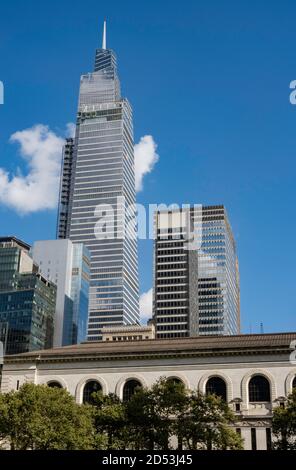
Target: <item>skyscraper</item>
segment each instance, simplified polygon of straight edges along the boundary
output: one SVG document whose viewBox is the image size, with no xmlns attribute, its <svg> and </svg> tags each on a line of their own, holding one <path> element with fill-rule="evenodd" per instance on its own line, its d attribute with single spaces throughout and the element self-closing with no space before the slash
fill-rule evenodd
<svg viewBox="0 0 296 470">
<path fill-rule="evenodd" d="M 198 300 L 198 256 L 196 251 L 188 249 L 188 241 L 193 228 L 193 222 L 188 211 L 160 211 L 155 214 L 155 230 L 156 234 L 154 246 L 154 292 L 153 307 L 157 338 L 167 338 L 195 336 L 199 333 Z"/>
<path fill-rule="evenodd" d="M 128 100 L 121 96 L 115 52 L 106 48 L 106 24 L 104 23 L 103 43 L 101 48 L 96 50 L 94 71 L 81 77 L 75 141 L 67 142 L 64 153 L 58 227 L 58 237 L 63 238 L 70 238 L 73 242 L 84 243 L 91 253 L 91 271 L 88 340 L 101 340 L 101 328 L 105 326 L 118 326 L 139 323 L 138 261 L 137 256 L 137 241 L 134 235 L 135 205 L 135 184 L 132 110 Z M 104 228 L 100 230 L 102 218 L 107 222 Z"/>
<path fill-rule="evenodd" d="M 191 213 L 196 231 L 200 237 L 200 247 L 198 250 L 198 275 L 199 281 L 198 291 L 199 313 L 199 334 L 240 334 L 240 293 L 239 270 L 238 259 L 236 251 L 236 245 L 228 217 L 226 209 L 223 205 L 209 206 L 197 206 L 191 209 Z"/>
<path fill-rule="evenodd" d="M 57 287 L 57 296 L 55 316 L 54 341 L 53 346 L 57 347 L 80 343 L 86 340 L 87 334 L 88 312 L 89 280 L 89 273 L 90 259 L 88 250 L 82 243 L 72 243 L 69 239 L 64 240 L 47 240 L 35 242 L 32 249 L 33 260 L 38 264 L 40 273 L 48 279 L 55 283 Z"/>
<path fill-rule="evenodd" d="M 240 303 L 238 262 L 235 243 L 226 210 L 223 206 L 202 206 L 198 205 L 191 208 L 169 211 L 161 211 L 156 214 L 156 235 L 154 247 L 154 304 L 153 308 L 156 327 L 157 337 L 166 338 L 198 335 L 223 335 L 238 334 L 240 330 Z M 195 236 L 192 244 L 191 236 Z"/>
<path fill-rule="evenodd" d="M 53 337 L 54 317 L 56 301 L 56 286 L 38 272 L 38 267 L 33 261 L 29 254 L 30 246 L 14 237 L 0 237 L 0 339 L 4 344 L 6 354 L 14 354 L 49 348 L 53 346 Z"/>
</svg>

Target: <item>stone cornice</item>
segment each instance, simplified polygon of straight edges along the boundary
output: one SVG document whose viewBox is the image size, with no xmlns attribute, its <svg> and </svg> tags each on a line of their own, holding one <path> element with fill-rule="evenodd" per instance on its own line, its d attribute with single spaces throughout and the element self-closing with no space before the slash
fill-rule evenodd
<svg viewBox="0 0 296 470">
<path fill-rule="evenodd" d="M 35 354 L 31 355 L 27 354 L 22 356 L 16 356 L 12 357 L 6 356 L 4 364 L 37 363 L 60 363 L 79 362 L 110 361 L 125 361 L 136 360 L 140 361 L 147 360 L 172 359 L 203 358 L 218 357 L 251 356 L 274 355 L 286 355 L 288 361 L 291 350 L 286 347 L 264 347 L 255 349 L 251 348 L 225 349 L 204 350 L 172 351 L 129 352 L 115 353 L 110 352 L 106 353 L 81 353 L 49 355 L 43 354 L 39 356 Z"/>
</svg>

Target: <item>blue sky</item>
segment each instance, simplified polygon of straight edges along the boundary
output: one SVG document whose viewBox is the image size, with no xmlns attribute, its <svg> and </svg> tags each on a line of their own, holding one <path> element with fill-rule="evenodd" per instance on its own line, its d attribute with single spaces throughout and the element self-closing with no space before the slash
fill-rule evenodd
<svg viewBox="0 0 296 470">
<path fill-rule="evenodd" d="M 5 84 L 5 104 L 0 106 L 0 168 L 10 172 L 27 171 L 24 160 L 20 158 L 18 145 L 8 142 L 11 134 L 42 123 L 61 136 L 67 123 L 75 120 L 80 74 L 92 70 L 95 48 L 99 45 L 102 21 L 106 16 L 108 23 L 108 45 L 117 52 L 122 89 L 133 105 L 134 113 L 135 143 L 145 134 L 151 134 L 158 146 L 159 161 L 152 172 L 144 178 L 144 189 L 138 193 L 138 203 L 179 203 L 226 204 L 238 249 L 241 280 L 241 310 L 243 332 L 258 332 L 263 321 L 265 332 L 295 330 L 295 271 L 296 261 L 295 238 L 295 145 L 296 107 L 289 103 L 289 83 L 296 78 L 295 29 L 296 5 L 294 1 L 227 0 L 179 1 L 152 0 L 132 1 L 67 0 L 46 2 L 13 0 L 1 4 L 0 21 L 0 79 Z M 27 241 L 55 238 L 56 210 L 48 210 L 21 216 L 2 204 L 0 208 L 0 234 L 16 234 Z M 152 247 L 150 241 L 141 241 L 139 251 L 141 291 L 147 291 L 152 285 Z"/>
</svg>

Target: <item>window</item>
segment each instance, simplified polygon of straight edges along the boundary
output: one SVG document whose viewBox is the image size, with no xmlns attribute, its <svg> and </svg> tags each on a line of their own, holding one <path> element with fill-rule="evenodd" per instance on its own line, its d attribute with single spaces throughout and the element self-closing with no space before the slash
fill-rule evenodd
<svg viewBox="0 0 296 470">
<path fill-rule="evenodd" d="M 235 403 L 235 411 L 238 412 L 240 411 L 240 403 Z"/>
<path fill-rule="evenodd" d="M 97 392 L 102 391 L 102 387 L 100 383 L 96 381 L 88 381 L 84 387 L 83 392 L 83 403 L 90 403 L 90 405 L 93 401 L 92 394 Z"/>
<path fill-rule="evenodd" d="M 180 379 L 176 377 L 171 377 L 167 378 L 167 382 L 168 380 L 169 382 L 174 384 L 177 385 L 181 384 L 184 385 L 181 379 Z"/>
<path fill-rule="evenodd" d="M 258 375 L 253 377 L 252 377 L 249 383 L 249 401 L 252 402 L 270 402 L 270 386 L 269 382 L 264 376 Z"/>
<path fill-rule="evenodd" d="M 55 381 L 50 381 L 52 382 L 47 383 L 47 386 L 51 388 L 62 388 L 62 386 L 59 382 Z"/>
<path fill-rule="evenodd" d="M 135 393 L 137 388 L 141 388 L 142 386 L 142 385 L 139 381 L 134 379 L 129 379 L 125 384 L 123 388 L 123 400 L 124 402 L 128 402 L 134 394 Z"/>
<path fill-rule="evenodd" d="M 217 396 L 221 398 L 225 401 L 227 400 L 227 396 L 226 385 L 225 381 L 222 378 L 218 377 L 212 377 L 207 381 L 206 388 L 206 393 L 207 395 L 212 394 Z"/>
<path fill-rule="evenodd" d="M 257 450 L 257 445 L 256 432 L 256 428 L 251 428 L 251 448 L 253 451 Z"/>
<path fill-rule="evenodd" d="M 295 376 L 292 383 L 292 389 L 296 388 L 296 376 Z"/>
</svg>

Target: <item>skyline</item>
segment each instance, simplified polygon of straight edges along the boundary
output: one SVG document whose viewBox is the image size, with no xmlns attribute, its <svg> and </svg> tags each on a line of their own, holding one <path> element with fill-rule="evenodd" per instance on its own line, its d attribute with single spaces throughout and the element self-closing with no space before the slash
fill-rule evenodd
<svg viewBox="0 0 296 470">
<path fill-rule="evenodd" d="M 203 10 L 207 34 L 196 33 L 190 20 L 187 32 L 183 15 L 180 20 L 175 10 L 174 22 L 170 15 L 165 34 L 160 33 L 164 21 L 161 15 L 154 21 L 155 35 L 147 35 L 148 41 L 140 34 L 141 30 L 149 31 L 149 14 L 140 26 L 124 16 L 121 25 L 113 12 L 106 12 L 108 24 L 108 42 L 119 58 L 121 80 L 124 85 L 124 94 L 131 99 L 135 113 L 136 143 L 144 136 L 153 136 L 149 143 L 151 149 L 156 142 L 159 160 L 151 174 L 145 177 L 143 190 L 137 193 L 137 201 L 144 204 L 166 202 L 187 202 L 207 204 L 226 204 L 237 243 L 240 266 L 243 333 L 248 331 L 251 322 L 253 332 L 259 332 L 262 321 L 265 332 L 293 330 L 295 310 L 292 298 L 295 260 L 295 252 L 292 247 L 295 224 L 293 220 L 293 174 L 295 169 L 293 139 L 296 109 L 289 103 L 289 83 L 294 78 L 295 60 L 290 62 L 289 50 L 292 57 L 292 41 L 284 42 L 287 55 L 273 57 L 267 52 L 268 34 L 271 23 L 264 30 L 262 11 L 258 8 L 256 20 L 249 32 L 247 18 L 239 24 L 225 23 L 223 31 L 215 29 L 215 34 L 226 42 L 220 44 L 210 31 L 210 25 L 218 21 L 218 11 L 211 17 L 205 14 L 210 11 L 199 5 L 199 9 Z M 92 59 L 93 37 L 102 35 L 95 21 L 89 17 L 85 31 L 80 31 L 77 64 L 69 44 L 72 34 L 70 23 L 79 24 L 72 10 L 65 31 L 59 30 L 52 46 L 44 32 L 39 46 L 25 41 L 30 67 L 35 54 L 46 45 L 49 52 L 49 65 L 40 56 L 41 64 L 31 70 L 28 66 L 25 80 L 19 81 L 6 54 L 22 32 L 12 33 L 12 42 L 7 45 L 7 30 L 3 23 L 1 53 L 6 55 L 0 75 L 5 87 L 5 103 L 0 108 L 1 135 L 0 140 L 1 168 L 14 173 L 18 165 L 24 173 L 28 170 L 19 156 L 17 145 L 8 144 L 9 136 L 40 123 L 50 127 L 60 139 L 63 130 L 75 114 L 79 75 L 91 67 Z M 1 235 L 15 235 L 31 243 L 35 240 L 55 238 L 55 224 L 56 210 L 37 212 L 21 217 L 5 207 L 2 194 L 0 213 L 5 219 L 5 226 L 1 225 Z M 142 293 L 152 288 L 152 245 L 150 241 L 140 241 L 139 260 Z M 249 47 L 243 35 L 238 38 L 239 46 L 244 50 L 246 62 L 240 61 L 242 55 L 231 44 L 240 25 L 247 37 L 259 40 L 258 51 Z M 183 51 L 185 62 L 190 72 L 199 71 L 196 81 L 184 66 L 179 76 L 175 73 L 178 60 L 171 51 L 175 46 L 175 51 Z M 182 31 L 187 46 L 183 50 L 172 37 L 178 28 Z M 281 30 L 278 41 L 273 38 L 273 49 L 282 52 L 281 44 L 285 31 Z M 288 258 L 281 248 L 281 240 L 285 235 L 285 244 L 292 246 Z M 51 82 L 62 63 L 61 74 L 67 83 L 66 87 L 61 84 L 61 76 Z M 55 58 L 51 55 L 61 37 L 65 40 Z M 204 45 L 210 51 L 219 51 L 220 55 L 206 54 L 201 50 Z M 48 24 L 57 25 L 59 20 L 49 15 Z M 242 163 L 240 171 L 236 162 L 239 148 Z M 13 137 L 16 142 L 24 142 L 24 134 Z M 104 18 L 100 11 L 100 6 L 96 6 L 97 18 Z M 31 21 L 28 39 L 36 27 Z M 62 109 L 55 113 L 54 108 L 59 101 Z M 145 94 L 141 93 L 143 80 L 146 80 Z M 188 42 L 189 38 L 199 39 L 195 45 Z M 155 50 L 156 42 L 158 47 L 156 56 L 151 55 L 151 49 Z M 291 3 L 286 22 L 295 6 Z M 250 70 L 249 66 L 255 63 L 259 70 Z M 1 21 L 10 7 L 5 5 Z M 282 277 L 277 275 L 282 265 L 284 269 Z M 168 42 L 172 40 L 172 49 L 167 48 Z M 267 11 L 268 20 L 272 21 L 272 15 Z M 44 65 L 50 77 L 45 77 Z M 235 58 L 237 69 L 230 60 Z M 264 57 L 264 68 L 259 61 Z M 157 81 L 153 70 L 158 70 Z M 14 23 L 17 29 L 19 15 Z M 154 112 L 156 103 L 159 116 Z M 239 12 L 235 8 L 232 18 Z M 274 212 L 278 220 L 275 227 Z M 220 72 L 218 81 L 215 70 Z M 248 71 L 247 79 L 242 76 Z M 155 147 L 151 154 L 155 157 Z M 278 128 L 282 119 L 284 124 Z M 77 5 L 73 10 L 77 14 Z"/>
</svg>

